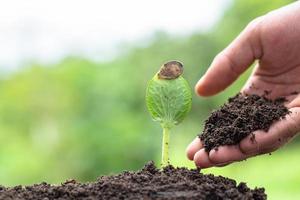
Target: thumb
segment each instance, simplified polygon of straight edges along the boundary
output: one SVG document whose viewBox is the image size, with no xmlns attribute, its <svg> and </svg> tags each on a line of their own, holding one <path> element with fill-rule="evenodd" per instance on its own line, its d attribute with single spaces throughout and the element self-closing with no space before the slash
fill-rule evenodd
<svg viewBox="0 0 300 200">
<path fill-rule="evenodd" d="M 202 96 L 210 96 L 215 94 L 223 90 L 236 80 L 254 61 L 256 59 L 260 58 L 262 54 L 262 49 L 260 43 L 260 28 L 263 17 L 260 17 L 251 22 L 241 33 L 229 46 L 216 56 L 211 65 L 205 74 L 198 82 L 195 87 L 196 93 Z"/>
</svg>

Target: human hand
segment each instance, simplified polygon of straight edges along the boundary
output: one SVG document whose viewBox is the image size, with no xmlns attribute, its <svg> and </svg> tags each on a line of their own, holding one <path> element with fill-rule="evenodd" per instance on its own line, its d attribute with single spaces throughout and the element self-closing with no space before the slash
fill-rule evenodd
<svg viewBox="0 0 300 200">
<path fill-rule="evenodd" d="M 195 162 L 198 167 L 205 168 L 215 166 L 223 166 L 233 162 L 243 160 L 250 157 L 271 152 L 279 148 L 293 138 L 300 129 L 300 94 L 295 94 L 294 91 L 300 91 L 300 2 L 296 2 L 287 6 L 269 13 L 252 21 L 230 45 L 215 57 L 211 65 L 205 74 L 198 82 L 195 87 L 196 92 L 202 96 L 210 96 L 218 93 L 226 88 L 232 83 L 256 60 L 259 60 L 247 82 L 241 91 L 242 93 L 262 95 L 266 90 L 271 92 L 267 98 L 273 98 L 285 96 L 287 99 L 286 105 L 291 112 L 285 119 L 276 122 L 272 125 L 267 133 L 261 130 L 255 131 L 255 142 L 250 135 L 242 140 L 238 145 L 222 146 L 218 148 L 218 151 L 212 149 L 209 153 L 205 151 L 199 138 L 197 138 L 187 147 L 187 157 Z"/>
</svg>

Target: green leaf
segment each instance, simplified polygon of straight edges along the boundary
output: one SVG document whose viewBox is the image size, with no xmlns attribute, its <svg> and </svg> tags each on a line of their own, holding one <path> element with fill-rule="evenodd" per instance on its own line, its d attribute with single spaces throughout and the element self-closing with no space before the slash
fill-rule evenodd
<svg viewBox="0 0 300 200">
<path fill-rule="evenodd" d="M 178 124 L 185 118 L 186 114 L 190 111 L 192 99 L 191 89 L 186 80 L 181 76 L 175 79 L 168 80 L 166 79 L 159 79 L 156 74 L 150 81 L 147 88 L 146 95 L 146 103 L 149 111 L 153 119 L 153 120 L 157 121 L 161 123 L 163 127 L 167 127 L 170 128 L 174 125 Z"/>
</svg>

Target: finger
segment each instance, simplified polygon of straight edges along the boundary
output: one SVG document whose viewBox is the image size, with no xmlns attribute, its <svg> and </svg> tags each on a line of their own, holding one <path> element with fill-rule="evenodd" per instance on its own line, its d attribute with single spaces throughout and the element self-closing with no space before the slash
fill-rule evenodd
<svg viewBox="0 0 300 200">
<path fill-rule="evenodd" d="M 199 138 L 198 137 L 194 139 L 188 146 L 186 150 L 186 154 L 189 160 L 193 160 L 194 158 L 195 153 L 201 149 L 202 147 L 203 149 L 203 145 Z"/>
<path fill-rule="evenodd" d="M 218 146 L 218 150 L 214 150 L 216 149 L 210 151 L 209 156 L 210 161 L 216 164 L 217 165 L 222 165 L 227 164 L 232 162 L 237 161 L 243 160 L 247 158 L 247 155 L 243 153 L 239 147 L 239 145 L 228 145 L 219 147 Z"/>
<path fill-rule="evenodd" d="M 206 168 L 214 166 L 215 164 L 210 161 L 208 153 L 206 152 L 204 148 L 201 149 L 197 152 L 195 153 L 194 158 L 195 165 L 200 168 Z"/>
<path fill-rule="evenodd" d="M 250 136 L 247 137 L 240 142 L 240 148 L 243 153 L 248 154 L 260 154 L 272 151 L 278 148 L 292 139 L 300 129 L 300 108 L 293 108 L 289 110 L 292 112 L 286 116 L 286 118 L 274 123 L 270 128 L 268 132 L 262 131 L 258 131 L 254 132 L 254 138 Z"/>
<path fill-rule="evenodd" d="M 294 94 L 296 95 L 291 95 L 289 99 L 288 100 L 289 103 L 286 105 L 288 108 L 296 107 L 300 107 L 300 94 Z"/>
<path fill-rule="evenodd" d="M 224 50 L 216 56 L 211 65 L 205 74 L 198 82 L 195 87 L 196 93 L 202 96 L 210 96 L 215 94 L 223 90 L 227 87 L 238 78 L 240 74 L 244 72 L 251 64 L 256 59 L 260 58 L 262 54 L 261 46 L 259 42 L 259 25 L 263 18 L 261 17 L 249 24 L 241 34 Z"/>
</svg>

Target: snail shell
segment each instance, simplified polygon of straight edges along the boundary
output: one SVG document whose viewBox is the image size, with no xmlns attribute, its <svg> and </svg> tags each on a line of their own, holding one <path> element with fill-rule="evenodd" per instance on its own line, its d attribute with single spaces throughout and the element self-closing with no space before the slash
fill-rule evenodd
<svg viewBox="0 0 300 200">
<path fill-rule="evenodd" d="M 178 78 L 183 72 L 183 64 L 177 61 L 170 61 L 162 65 L 158 73 L 158 78 L 161 79 L 165 79 L 169 80 Z"/>
</svg>

